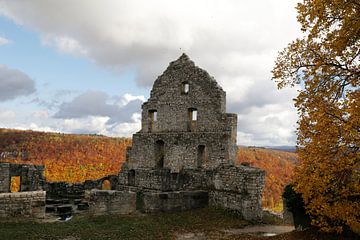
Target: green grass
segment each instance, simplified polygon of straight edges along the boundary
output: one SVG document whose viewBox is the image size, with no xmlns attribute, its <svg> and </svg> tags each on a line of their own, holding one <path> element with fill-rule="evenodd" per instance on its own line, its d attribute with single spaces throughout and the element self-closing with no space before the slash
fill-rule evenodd
<svg viewBox="0 0 360 240">
<path fill-rule="evenodd" d="M 235 214 L 222 210 L 210 208 L 204 208 L 204 209 L 182 212 L 132 216 L 109 216 L 87 217 L 76 217 L 69 222 L 53 223 L 42 223 L 26 222 L 10 223 L 0 222 L 0 239 L 18 240 L 29 239 L 56 239 L 67 240 L 90 239 L 98 240 L 107 239 L 169 239 L 173 238 L 175 232 L 187 232 L 196 231 L 209 232 L 227 228 L 240 228 L 250 223 L 243 220 Z"/>
</svg>

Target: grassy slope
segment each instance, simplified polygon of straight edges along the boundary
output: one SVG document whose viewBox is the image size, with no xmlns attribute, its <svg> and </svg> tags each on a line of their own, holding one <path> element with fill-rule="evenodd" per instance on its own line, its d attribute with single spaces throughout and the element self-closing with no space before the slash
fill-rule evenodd
<svg viewBox="0 0 360 240">
<path fill-rule="evenodd" d="M 228 234 L 223 230 L 230 229 L 238 229 L 252 223 L 244 221 L 235 214 L 211 208 L 205 208 L 191 211 L 171 213 L 162 213 L 150 215 L 126 216 L 109 216 L 87 217 L 78 217 L 68 222 L 54 223 L 34 223 L 28 222 L 10 223 L 0 222 L 0 240 L 21 240 L 25 239 L 30 240 L 48 239 L 55 240 L 83 240 L 134 239 L 175 239 L 179 233 L 197 233 L 203 237 L 198 239 L 230 239 L 253 240 L 257 239 L 280 240 L 319 240 L 352 239 L 334 235 L 324 234 L 312 230 L 288 233 L 272 237 L 259 237 L 243 234 Z M 194 239 L 192 238 L 181 238 L 184 239 Z"/>
</svg>

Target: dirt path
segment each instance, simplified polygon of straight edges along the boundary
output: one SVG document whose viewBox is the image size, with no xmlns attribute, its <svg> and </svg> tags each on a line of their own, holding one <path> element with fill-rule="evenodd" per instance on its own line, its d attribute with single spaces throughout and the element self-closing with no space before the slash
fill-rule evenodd
<svg viewBox="0 0 360 240">
<path fill-rule="evenodd" d="M 288 232 L 295 230 L 294 226 L 290 226 L 286 225 L 287 226 L 277 225 L 255 225 L 253 226 L 249 226 L 239 229 L 233 229 L 225 230 L 224 232 L 231 235 L 237 235 L 245 233 L 254 234 L 258 236 L 272 236 Z"/>
<path fill-rule="evenodd" d="M 214 236 L 216 240 L 216 235 L 221 235 L 221 239 L 229 237 L 242 235 L 247 236 L 251 235 L 261 237 L 273 236 L 295 230 L 294 226 L 270 225 L 252 225 L 254 226 L 249 226 L 239 229 L 225 229 L 218 233 L 212 236 L 208 236 L 206 233 L 200 232 L 193 233 L 193 232 L 184 233 L 180 233 L 176 234 L 175 239 L 178 240 L 200 240 L 213 239 Z M 247 239 L 249 238 L 244 238 Z"/>
</svg>

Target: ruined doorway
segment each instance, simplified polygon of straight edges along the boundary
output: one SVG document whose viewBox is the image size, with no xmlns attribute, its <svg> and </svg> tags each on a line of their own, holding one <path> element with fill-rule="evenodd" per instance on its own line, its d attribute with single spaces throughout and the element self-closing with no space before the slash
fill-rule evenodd
<svg viewBox="0 0 360 240">
<path fill-rule="evenodd" d="M 206 159 L 206 152 L 205 145 L 199 145 L 197 151 L 197 158 L 196 167 L 200 168 L 200 166 L 201 168 Z"/>
<path fill-rule="evenodd" d="M 135 186 L 135 170 L 130 170 L 128 173 L 128 185 L 131 186 Z"/>
<path fill-rule="evenodd" d="M 21 177 L 19 176 L 13 176 L 11 177 L 10 186 L 10 192 L 14 193 L 15 192 L 20 192 L 21 190 Z"/>
<path fill-rule="evenodd" d="M 164 158 L 165 154 L 164 147 L 164 141 L 160 140 L 157 140 L 155 146 L 155 154 L 156 164 L 156 168 L 163 168 L 164 166 Z"/>
</svg>

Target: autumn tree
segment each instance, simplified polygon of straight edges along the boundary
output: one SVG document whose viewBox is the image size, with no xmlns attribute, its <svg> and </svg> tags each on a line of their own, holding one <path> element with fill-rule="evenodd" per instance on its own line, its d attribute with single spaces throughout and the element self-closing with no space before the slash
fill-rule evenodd
<svg viewBox="0 0 360 240">
<path fill-rule="evenodd" d="M 278 55 L 273 72 L 273 78 L 278 84 L 279 88 L 299 84 L 301 89 L 295 101 L 299 116 L 298 139 L 298 150 L 300 165 L 296 170 L 295 183 L 295 190 L 302 194 L 307 211 L 313 217 L 312 224 L 320 226 L 324 230 L 341 232 L 345 226 L 360 234 L 360 78 L 359 56 L 360 52 L 360 0 L 304 0 L 296 6 L 298 13 L 297 18 L 304 36 L 292 42 Z"/>
</svg>

